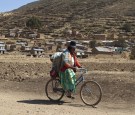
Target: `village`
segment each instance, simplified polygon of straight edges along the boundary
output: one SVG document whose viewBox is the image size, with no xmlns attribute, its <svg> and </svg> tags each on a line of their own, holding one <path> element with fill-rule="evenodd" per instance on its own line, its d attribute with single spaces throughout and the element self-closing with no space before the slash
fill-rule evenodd
<svg viewBox="0 0 135 115">
<path fill-rule="evenodd" d="M 78 58 L 86 58 L 90 56 L 91 55 L 103 54 L 112 55 L 122 55 L 124 59 L 125 58 L 129 58 L 129 54 L 130 54 L 132 49 L 135 45 L 135 41 L 134 41 L 133 37 L 135 37 L 135 33 L 131 32 L 132 33 L 125 34 L 119 33 L 121 34 L 117 35 L 113 32 L 110 34 L 94 34 L 86 38 L 79 37 L 80 35 L 79 31 L 73 30 L 66 30 L 62 37 L 54 36 L 55 37 L 50 37 L 42 33 L 38 33 L 38 31 L 37 30 L 31 31 L 33 30 L 29 30 L 14 28 L 15 29 L 1 30 L 0 43 L 0 51 L 2 55 L 12 54 L 12 52 L 16 52 L 16 54 L 29 56 L 34 57 L 42 57 L 46 56 L 55 52 L 62 51 L 66 48 L 67 43 L 71 41 L 72 40 L 76 41 L 77 45 L 76 53 Z M 125 36 L 128 35 L 132 36 L 132 39 L 129 39 L 129 36 Z"/>
</svg>

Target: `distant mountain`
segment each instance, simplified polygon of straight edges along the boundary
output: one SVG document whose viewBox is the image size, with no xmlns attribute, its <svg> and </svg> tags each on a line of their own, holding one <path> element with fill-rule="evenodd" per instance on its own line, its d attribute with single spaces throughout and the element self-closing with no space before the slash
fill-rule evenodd
<svg viewBox="0 0 135 115">
<path fill-rule="evenodd" d="M 64 13 L 70 13 L 82 16 L 82 15 L 85 16 L 103 17 L 114 16 L 118 15 L 131 16 L 135 16 L 135 0 L 39 0 L 41 1 L 34 2 L 26 5 L 14 11 L 20 11 L 24 13 L 28 11 L 34 10 L 36 12 L 33 12 L 40 15 L 39 12 L 43 12 L 43 14 L 47 14 L 49 13 L 53 14 Z"/>
<path fill-rule="evenodd" d="M 43 27 L 44 32 L 53 33 L 58 33 L 58 34 L 66 28 L 70 28 L 69 29 L 73 28 L 85 34 L 93 33 L 102 33 L 106 30 L 111 30 L 112 28 L 116 31 L 120 31 L 124 23 L 130 23 L 134 30 L 135 30 L 134 26 L 135 22 L 135 0 L 41 0 L 39 1 L 33 2 L 19 8 L 10 12 L 11 14 L 7 16 L 0 16 L 0 26 L 4 28 L 17 26 L 19 27 L 23 27 L 25 26 L 25 22 L 29 17 L 33 16 L 37 16 L 42 22 L 44 26 Z"/>
</svg>

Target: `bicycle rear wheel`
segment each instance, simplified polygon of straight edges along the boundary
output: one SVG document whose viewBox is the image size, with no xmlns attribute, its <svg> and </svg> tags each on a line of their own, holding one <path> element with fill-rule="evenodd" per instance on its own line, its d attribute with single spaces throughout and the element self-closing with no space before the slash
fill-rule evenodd
<svg viewBox="0 0 135 115">
<path fill-rule="evenodd" d="M 62 87 L 61 88 L 60 80 L 58 79 L 51 79 L 46 83 L 45 90 L 46 95 L 50 100 L 54 101 L 58 101 L 61 100 L 64 95 L 64 91 Z"/>
<path fill-rule="evenodd" d="M 91 106 L 95 106 L 96 105 L 101 101 L 102 95 L 102 90 L 100 86 L 97 82 L 93 81 L 89 81 L 85 82 L 81 87 L 80 92 L 81 101 L 82 100 L 84 104 Z"/>
</svg>

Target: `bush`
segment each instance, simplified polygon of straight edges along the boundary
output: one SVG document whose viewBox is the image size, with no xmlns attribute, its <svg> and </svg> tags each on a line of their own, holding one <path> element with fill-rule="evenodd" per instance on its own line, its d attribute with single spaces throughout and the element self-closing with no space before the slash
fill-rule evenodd
<svg viewBox="0 0 135 115">
<path fill-rule="evenodd" d="M 92 48 L 96 47 L 96 40 L 94 40 L 90 41 L 90 45 L 89 43 L 90 48 Z"/>
<path fill-rule="evenodd" d="M 122 28 L 124 30 L 126 31 L 124 32 L 131 32 L 132 28 L 131 30 L 131 24 L 129 23 L 125 23 Z"/>
<path fill-rule="evenodd" d="M 123 48 L 127 46 L 125 40 L 123 39 L 119 39 L 116 41 L 114 41 L 114 46 L 117 47 L 122 47 Z"/>
<path fill-rule="evenodd" d="M 135 58 L 135 46 L 134 46 L 131 51 L 130 58 L 130 59 L 134 60 Z"/>
<path fill-rule="evenodd" d="M 38 18 L 33 16 L 34 17 L 29 18 L 26 22 L 26 26 L 29 28 L 34 29 L 38 29 L 42 26 L 41 22 Z"/>
<path fill-rule="evenodd" d="M 135 58 L 135 56 L 131 54 L 129 55 L 131 60 L 134 60 Z"/>
</svg>

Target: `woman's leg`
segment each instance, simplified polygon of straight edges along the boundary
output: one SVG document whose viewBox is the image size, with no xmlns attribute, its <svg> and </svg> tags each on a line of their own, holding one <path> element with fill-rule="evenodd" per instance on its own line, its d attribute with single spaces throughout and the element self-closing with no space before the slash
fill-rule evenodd
<svg viewBox="0 0 135 115">
<path fill-rule="evenodd" d="M 66 70 L 64 71 L 66 72 L 59 72 L 59 75 L 61 79 L 61 84 L 63 88 L 66 92 L 67 91 L 73 92 L 71 91 L 75 92 L 75 83 L 76 79 L 74 71 L 72 69 L 68 69 Z"/>
</svg>

